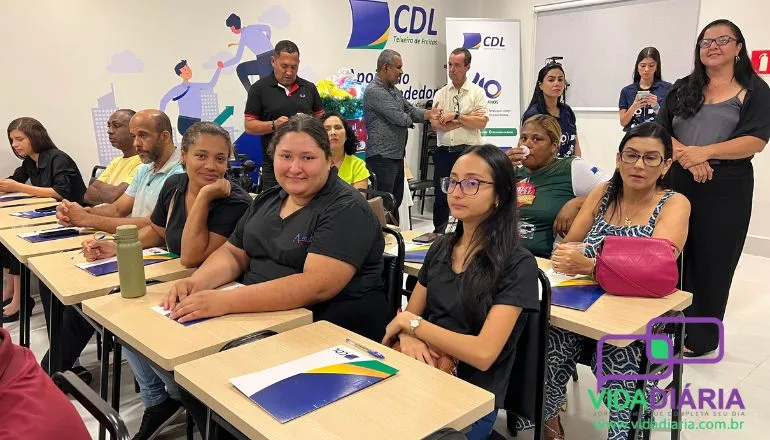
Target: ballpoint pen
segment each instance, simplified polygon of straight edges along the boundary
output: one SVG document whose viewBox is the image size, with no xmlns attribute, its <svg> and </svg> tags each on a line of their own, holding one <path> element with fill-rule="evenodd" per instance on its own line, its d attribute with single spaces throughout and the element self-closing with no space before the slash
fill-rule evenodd
<svg viewBox="0 0 770 440">
<path fill-rule="evenodd" d="M 365 351 L 370 355 L 378 359 L 384 359 L 385 357 L 384 355 L 379 352 L 372 350 L 365 346 L 357 342 L 356 342 L 349 338 L 346 338 L 346 343 L 347 343 L 361 350 Z"/>
</svg>

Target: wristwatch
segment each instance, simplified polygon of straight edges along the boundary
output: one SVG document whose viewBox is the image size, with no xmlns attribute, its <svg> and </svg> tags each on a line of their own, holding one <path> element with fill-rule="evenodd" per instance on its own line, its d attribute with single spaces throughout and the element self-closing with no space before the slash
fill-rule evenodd
<svg viewBox="0 0 770 440">
<path fill-rule="evenodd" d="M 272 131 L 275 132 L 276 128 L 275 124 L 275 120 L 273 120 L 272 122 L 271 120 L 272 127 Z"/>
<path fill-rule="evenodd" d="M 460 113 L 459 112 L 455 112 L 454 120 L 459 120 L 460 116 Z"/>
<path fill-rule="evenodd" d="M 415 318 L 410 320 L 409 323 L 409 331 L 411 335 L 415 335 L 415 331 L 419 326 L 423 318 L 421 317 L 417 317 Z"/>
</svg>

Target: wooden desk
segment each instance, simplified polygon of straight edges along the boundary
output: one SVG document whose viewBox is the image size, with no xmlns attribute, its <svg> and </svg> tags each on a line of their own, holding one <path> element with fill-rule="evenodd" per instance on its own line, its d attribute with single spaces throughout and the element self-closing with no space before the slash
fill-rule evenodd
<svg viewBox="0 0 770 440">
<path fill-rule="evenodd" d="M 29 198 L 21 199 L 6 201 L 0 201 L 0 208 L 14 207 L 18 206 L 35 205 L 45 203 L 58 203 L 55 199 L 47 197 L 43 198 L 39 197 L 33 197 Z M 6 195 L 0 194 L 0 199 Z"/>
<path fill-rule="evenodd" d="M 175 371 L 175 380 L 249 439 L 419 439 L 443 427 L 465 428 L 494 409 L 494 397 L 491 393 L 330 323 L 321 321 L 178 366 Z M 400 371 L 396 375 L 372 386 L 282 425 L 228 382 L 229 378 L 262 370 L 344 343 L 347 336 L 385 354 L 384 362 Z"/>
<path fill-rule="evenodd" d="M 60 337 L 62 316 L 65 305 L 76 305 L 85 300 L 105 295 L 111 290 L 119 285 L 118 273 L 114 273 L 96 277 L 74 265 L 85 260 L 79 250 L 61 253 L 29 258 L 27 265 L 50 291 L 50 312 L 49 333 L 50 346 L 49 357 L 50 363 L 49 370 L 51 374 L 60 370 L 61 366 L 61 344 Z M 151 265 L 145 267 L 145 276 L 147 280 L 171 281 L 189 276 L 195 270 L 182 267 L 180 258 Z"/>
<path fill-rule="evenodd" d="M 147 286 L 147 295 L 139 298 L 131 299 L 124 298 L 119 294 L 109 295 L 84 301 L 82 305 L 84 313 L 92 318 L 99 324 L 112 332 L 115 336 L 165 370 L 172 371 L 177 365 L 216 353 L 228 342 L 251 333 L 263 330 L 271 330 L 280 332 L 312 323 L 312 312 L 306 309 L 300 309 L 277 312 L 236 314 L 223 316 L 187 326 L 178 323 L 152 310 L 151 307 L 157 305 L 165 298 L 174 282 L 168 282 Z"/>
<path fill-rule="evenodd" d="M 40 204 L 0 208 L 0 230 L 35 225 L 49 224 L 57 222 L 55 215 L 48 216 L 32 219 L 17 217 L 9 215 L 11 213 L 36 209 L 48 206 L 56 206 L 56 204 L 41 202 Z"/>
<path fill-rule="evenodd" d="M 113 288 L 119 286 L 118 272 L 96 277 L 74 265 L 86 261 L 79 250 L 49 255 L 33 257 L 28 260 L 29 267 L 64 305 L 71 305 L 80 303 L 84 300 L 105 295 Z M 147 280 L 171 281 L 190 276 L 194 270 L 183 267 L 180 258 L 150 265 L 144 267 Z"/>
<path fill-rule="evenodd" d="M 0 230 L 0 241 L 22 264 L 26 264 L 27 260 L 31 257 L 52 254 L 81 248 L 81 243 L 89 237 L 89 235 L 81 235 L 43 242 L 37 243 L 32 243 L 18 236 L 21 233 L 32 232 L 56 227 L 56 225 L 38 225 L 11 229 Z"/>
<path fill-rule="evenodd" d="M 664 298 L 639 298 L 623 297 L 606 294 L 601 297 L 585 312 L 553 305 L 551 309 L 551 325 L 597 340 L 608 334 L 643 334 L 649 321 L 670 311 L 682 311 L 692 303 L 692 293 L 680 290 Z M 418 263 L 405 263 L 404 273 L 416 277 L 422 265 Z M 545 272 L 551 268 L 550 260 L 537 258 L 538 267 Z M 418 236 L 421 232 L 413 231 L 407 231 L 402 233 L 406 240 Z M 613 345 L 624 347 L 634 341 L 628 340 L 612 341 Z"/>
</svg>

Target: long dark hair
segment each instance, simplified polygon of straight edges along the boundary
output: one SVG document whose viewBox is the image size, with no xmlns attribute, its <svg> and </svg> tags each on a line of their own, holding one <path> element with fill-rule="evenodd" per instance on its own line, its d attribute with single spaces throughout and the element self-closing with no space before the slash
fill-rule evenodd
<svg viewBox="0 0 770 440">
<path fill-rule="evenodd" d="M 546 106 L 545 99 L 543 92 L 539 86 L 543 82 L 545 77 L 550 70 L 557 69 L 561 71 L 565 76 L 565 92 L 566 90 L 566 74 L 561 64 L 554 62 L 552 62 L 547 64 L 539 71 L 536 84 L 533 93 L 533 95 L 528 107 L 535 106 L 539 114 L 548 114 Z M 566 101 L 563 93 L 557 100 L 557 105 L 562 106 Z"/>
<path fill-rule="evenodd" d="M 31 117 L 21 117 L 11 121 L 7 130 L 7 134 L 9 142 L 12 146 L 11 132 L 15 130 L 21 131 L 29 139 L 32 149 L 36 153 L 40 153 L 44 151 L 57 148 L 43 125 L 37 120 Z M 14 149 L 13 152 L 20 160 L 25 157 L 18 155 Z"/>
<path fill-rule="evenodd" d="M 471 328 L 477 329 L 481 327 L 491 306 L 495 294 L 505 270 L 507 256 L 518 244 L 516 197 L 515 182 L 515 169 L 510 160 L 498 147 L 490 144 L 471 146 L 461 155 L 476 154 L 491 167 L 495 193 L 499 202 L 490 215 L 481 222 L 471 237 L 467 255 L 471 255 L 472 259 L 464 272 L 462 283 L 462 300 L 466 316 L 471 324 Z M 458 221 L 455 233 L 449 234 L 448 248 L 451 256 L 452 250 L 464 233 L 462 222 Z"/>
<path fill-rule="evenodd" d="M 337 112 L 330 111 L 324 113 L 321 117 L 321 122 L 324 123 L 328 118 L 333 117 L 337 117 L 341 122 L 343 126 L 345 131 L 346 139 L 344 145 L 344 151 L 346 155 L 353 155 L 356 153 L 359 141 L 355 132 L 347 121 L 342 115 Z"/>
<path fill-rule="evenodd" d="M 709 28 L 720 25 L 727 25 L 735 35 L 736 44 L 741 43 L 741 48 L 734 66 L 734 77 L 743 87 L 748 88 L 755 74 L 747 51 L 744 37 L 740 29 L 733 23 L 726 19 L 718 19 L 706 25 L 697 37 L 694 52 L 694 68 L 691 74 L 677 81 L 672 87 L 666 99 L 666 105 L 671 105 L 670 110 L 673 115 L 686 119 L 696 114 L 700 109 L 704 101 L 703 88 L 710 82 L 704 65 L 700 59 L 700 49 L 697 43 L 702 39 L 705 33 Z"/>
<path fill-rule="evenodd" d="M 654 122 L 647 122 L 636 126 L 630 129 L 623 137 L 619 145 L 618 154 L 622 153 L 625 146 L 628 141 L 634 138 L 640 137 L 645 138 L 654 138 L 658 140 L 663 144 L 664 150 L 664 162 L 673 157 L 673 152 L 672 137 L 664 127 Z M 607 188 L 608 198 L 607 207 L 612 209 L 610 216 L 617 210 L 620 210 L 620 202 L 623 196 L 623 182 L 618 168 L 616 169 L 611 179 Z M 657 188 L 667 188 L 665 181 L 662 177 L 657 180 Z"/>
<path fill-rule="evenodd" d="M 640 51 L 638 55 L 634 66 L 633 79 L 633 83 L 639 83 L 641 76 L 639 73 L 638 68 L 639 63 L 645 58 L 652 58 L 656 63 L 656 70 L 654 74 L 653 83 L 657 82 L 662 80 L 662 71 L 660 54 L 658 50 L 654 47 L 646 47 Z"/>
</svg>

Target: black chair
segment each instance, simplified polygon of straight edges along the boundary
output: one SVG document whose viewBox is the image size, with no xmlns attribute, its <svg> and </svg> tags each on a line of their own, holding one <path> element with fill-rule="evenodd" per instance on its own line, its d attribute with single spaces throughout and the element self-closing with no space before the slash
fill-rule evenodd
<svg viewBox="0 0 770 440">
<path fill-rule="evenodd" d="M 375 197 L 382 197 L 384 206 L 386 213 L 386 218 L 388 223 L 398 225 L 394 212 L 397 210 L 396 205 L 395 197 L 390 193 L 369 188 L 365 189 L 359 189 L 360 192 L 363 193 L 367 200 L 371 199 Z"/>
<path fill-rule="evenodd" d="M 401 306 L 403 289 L 403 281 L 405 250 L 405 243 L 403 238 L 399 231 L 386 226 L 382 228 L 384 234 L 394 236 L 397 244 L 397 251 L 395 256 L 386 252 L 384 255 L 384 261 L 383 278 L 389 306 L 387 322 L 390 322 L 396 315 Z"/>
<path fill-rule="evenodd" d="M 507 423 L 509 431 L 515 437 L 517 433 L 515 422 L 517 414 L 534 422 L 534 440 L 542 440 L 544 435 L 543 423 L 545 399 L 545 388 L 548 348 L 548 335 L 550 328 L 551 285 L 543 270 L 538 270 L 538 279 L 541 291 L 540 308 L 538 312 L 531 312 L 527 314 L 525 327 L 517 344 L 516 355 L 510 378 L 504 406 L 507 411 Z"/>
<path fill-rule="evenodd" d="M 130 438 L 128 431 L 124 422 L 118 413 L 112 408 L 95 392 L 72 372 L 67 371 L 54 374 L 52 378 L 54 382 L 65 394 L 73 396 L 110 434 L 112 439 L 117 440 L 129 440 Z"/>
<path fill-rule="evenodd" d="M 465 440 L 467 439 L 466 435 L 459 431 L 453 428 L 443 428 L 423 438 L 423 440 Z"/>
<path fill-rule="evenodd" d="M 92 168 L 91 175 L 89 182 L 89 185 L 95 180 L 97 179 L 101 171 L 103 172 L 106 168 L 105 166 L 97 165 Z"/>
</svg>

